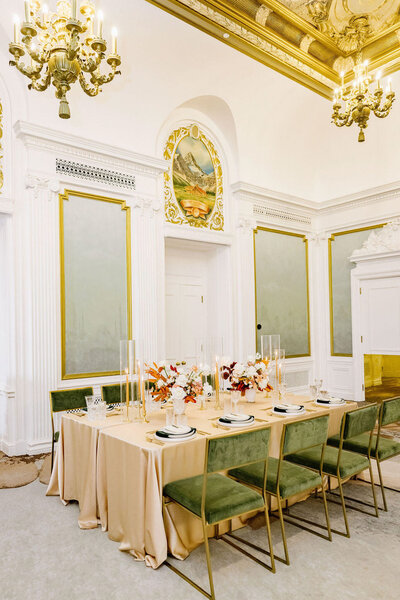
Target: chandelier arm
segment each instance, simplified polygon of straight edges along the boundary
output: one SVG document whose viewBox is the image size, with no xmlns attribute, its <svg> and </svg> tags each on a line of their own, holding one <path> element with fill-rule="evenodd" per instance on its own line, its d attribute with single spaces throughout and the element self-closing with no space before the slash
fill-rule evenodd
<svg viewBox="0 0 400 600">
<path fill-rule="evenodd" d="M 92 97 L 96 96 L 99 92 L 99 88 L 97 85 L 91 86 L 86 81 L 84 76 L 82 72 L 79 75 L 79 82 L 84 92 L 88 95 Z"/>
<path fill-rule="evenodd" d="M 116 74 L 120 74 L 120 72 L 116 70 L 116 66 L 113 66 L 111 71 L 108 74 L 97 76 L 94 74 L 92 75 L 91 82 L 96 84 L 98 86 L 102 86 L 102 85 L 112 81 L 114 78 Z"/>
<path fill-rule="evenodd" d="M 14 61 L 10 61 L 11 66 L 16 66 L 16 67 L 22 74 L 26 76 L 30 79 L 34 79 L 38 78 L 40 74 L 43 67 L 43 64 L 38 63 L 38 66 L 34 69 L 33 67 L 27 66 L 25 66 L 18 58 Z"/>
<path fill-rule="evenodd" d="M 96 69 L 101 63 L 102 58 L 100 54 L 96 54 L 96 58 L 95 59 L 87 57 L 87 56 L 83 59 L 79 56 L 78 55 L 77 59 L 83 72 L 91 73 L 96 70 Z"/>
<path fill-rule="evenodd" d="M 35 90 L 40 91 L 45 91 L 49 86 L 51 82 L 51 74 L 48 68 L 44 74 L 42 79 L 40 80 L 35 79 L 32 82 L 28 87 Z"/>
</svg>

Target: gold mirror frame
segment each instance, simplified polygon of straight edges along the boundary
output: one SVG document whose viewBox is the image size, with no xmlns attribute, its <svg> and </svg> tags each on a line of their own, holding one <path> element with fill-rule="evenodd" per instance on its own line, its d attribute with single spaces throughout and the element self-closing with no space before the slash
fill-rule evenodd
<svg viewBox="0 0 400 600">
<path fill-rule="evenodd" d="M 117 204 L 121 205 L 121 210 L 126 211 L 126 242 L 127 296 L 127 319 L 128 339 L 132 339 L 132 289 L 131 266 L 131 226 L 130 209 L 123 200 L 80 192 L 69 189 L 65 189 L 63 194 L 59 194 L 59 225 L 60 247 L 60 293 L 61 309 L 61 379 L 66 380 L 105 376 L 109 376 L 120 375 L 120 370 L 103 372 L 77 373 L 78 374 L 66 373 L 66 326 L 65 303 L 65 281 L 64 258 L 64 233 L 63 202 L 69 200 L 69 195 L 73 196 Z"/>
<path fill-rule="evenodd" d="M 223 231 L 224 227 L 223 202 L 223 179 L 221 163 L 216 150 L 213 144 L 209 139 L 201 130 L 197 124 L 191 124 L 174 130 L 170 135 L 165 145 L 163 157 L 169 162 L 169 168 L 164 174 L 165 217 L 167 222 L 180 225 L 189 225 L 198 228 L 204 228 L 215 231 Z M 210 217 L 206 220 L 200 219 L 189 215 L 185 215 L 180 206 L 175 196 L 173 181 L 173 161 L 178 144 L 183 138 L 189 136 L 201 141 L 209 152 L 214 168 L 216 183 L 215 203 Z"/>
</svg>

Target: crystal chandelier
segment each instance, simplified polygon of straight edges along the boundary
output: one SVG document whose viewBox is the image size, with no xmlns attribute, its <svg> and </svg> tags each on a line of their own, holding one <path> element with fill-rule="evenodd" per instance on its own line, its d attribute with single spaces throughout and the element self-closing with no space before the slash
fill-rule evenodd
<svg viewBox="0 0 400 600">
<path fill-rule="evenodd" d="M 60 101 L 59 116 L 65 119 L 70 117 L 69 104 L 65 96 L 77 79 L 85 93 L 90 96 L 95 96 L 101 91 L 101 86 L 113 80 L 115 75 L 121 73 L 117 69 L 121 63 L 121 59 L 117 52 L 117 35 L 115 30 L 112 31 L 112 49 L 106 60 L 110 68 L 109 73 L 101 74 L 100 66 L 107 50 L 107 44 L 103 37 L 103 14 L 98 10 L 96 21 L 97 28 L 94 34 L 95 18 L 95 8 L 93 0 L 84 0 L 80 3 L 78 19 L 77 10 L 77 0 L 56 0 L 56 13 L 49 13 L 47 5 L 38 0 L 25 0 L 25 17 L 21 26 L 18 16 L 14 20 L 14 40 L 9 45 L 9 50 L 15 59 L 9 62 L 30 79 L 29 88 L 44 92 L 52 82 L 56 89 L 55 95 Z M 28 64 L 20 60 L 26 55 L 29 59 Z"/>
<path fill-rule="evenodd" d="M 382 118 L 387 117 L 392 107 L 395 95 L 391 87 L 391 79 L 388 80 L 385 98 L 381 83 L 381 72 L 376 73 L 376 86 L 374 92 L 370 88 L 372 82 L 372 78 L 368 73 L 368 61 L 362 61 L 360 52 L 357 58 L 357 63 L 354 68 L 355 78 L 351 87 L 345 87 L 344 82 L 344 72 L 341 73 L 341 87 L 336 89 L 334 93 L 333 104 L 332 122 L 339 127 L 345 126 L 349 127 L 354 123 L 360 128 L 358 139 L 359 143 L 365 141 L 364 129 L 368 126 L 368 122 L 371 112 L 378 118 Z"/>
</svg>

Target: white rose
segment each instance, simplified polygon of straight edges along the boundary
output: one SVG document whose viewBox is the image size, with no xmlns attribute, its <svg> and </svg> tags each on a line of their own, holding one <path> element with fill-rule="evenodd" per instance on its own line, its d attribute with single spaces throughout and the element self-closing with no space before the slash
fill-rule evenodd
<svg viewBox="0 0 400 600">
<path fill-rule="evenodd" d="M 261 358 L 262 358 L 260 353 L 256 353 L 255 357 L 257 361 L 261 360 Z"/>
<path fill-rule="evenodd" d="M 257 373 L 257 371 L 255 367 L 253 366 L 249 366 L 247 369 L 247 376 L 250 377 L 254 377 Z"/>
<path fill-rule="evenodd" d="M 176 385 L 183 387 L 185 387 L 187 384 L 187 378 L 184 374 L 180 374 L 177 378 L 176 381 Z"/>
<path fill-rule="evenodd" d="M 176 386 L 178 387 L 173 387 L 171 390 L 171 396 L 172 400 L 180 401 L 184 399 L 186 396 L 187 395 L 185 391 L 182 387 Z"/>
<path fill-rule="evenodd" d="M 258 384 L 258 386 L 260 390 L 264 390 L 267 387 L 268 383 L 268 379 L 262 379 Z"/>
</svg>

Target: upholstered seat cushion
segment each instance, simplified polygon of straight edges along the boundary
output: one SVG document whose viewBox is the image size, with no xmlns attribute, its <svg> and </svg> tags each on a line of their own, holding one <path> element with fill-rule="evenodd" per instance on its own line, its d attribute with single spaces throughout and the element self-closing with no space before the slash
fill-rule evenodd
<svg viewBox="0 0 400 600">
<path fill-rule="evenodd" d="M 287 498 L 306 490 L 313 489 L 321 485 L 321 478 L 318 474 L 306 468 L 295 465 L 286 461 L 282 461 L 280 480 L 280 498 Z M 250 465 L 233 469 L 229 471 L 229 475 L 251 485 L 262 488 L 264 479 L 264 463 L 257 463 Z M 267 481 L 266 488 L 268 492 L 276 494 L 276 483 L 279 460 L 275 458 L 268 458 L 268 464 Z"/>
<path fill-rule="evenodd" d="M 365 455 L 368 455 L 369 437 L 369 433 L 365 433 L 344 441 L 343 445 L 343 449 Z M 379 460 L 384 460 L 400 453 L 400 443 L 397 442 L 391 439 L 380 437 L 379 443 L 378 454 Z M 329 438 L 327 443 L 331 446 L 339 447 L 340 440 L 340 436 L 336 435 Z M 376 448 L 377 436 L 373 435 L 371 446 L 371 456 L 376 458 Z"/>
<path fill-rule="evenodd" d="M 227 477 L 217 473 L 208 476 L 205 509 L 205 513 L 206 521 L 211 524 L 248 512 L 261 508 L 265 505 L 261 494 Z M 198 516 L 201 517 L 201 507 L 203 480 L 203 475 L 200 475 L 168 483 L 163 490 L 164 495 L 169 497 L 185 507 Z"/>
<path fill-rule="evenodd" d="M 343 450 L 341 454 L 340 469 L 340 474 L 341 478 L 346 478 L 358 473 L 369 467 L 368 459 L 360 454 Z M 285 460 L 314 469 L 319 470 L 321 455 L 321 447 L 314 447 L 286 456 Z M 336 477 L 337 471 L 338 448 L 330 446 L 326 446 L 324 456 L 323 472 Z"/>
</svg>

